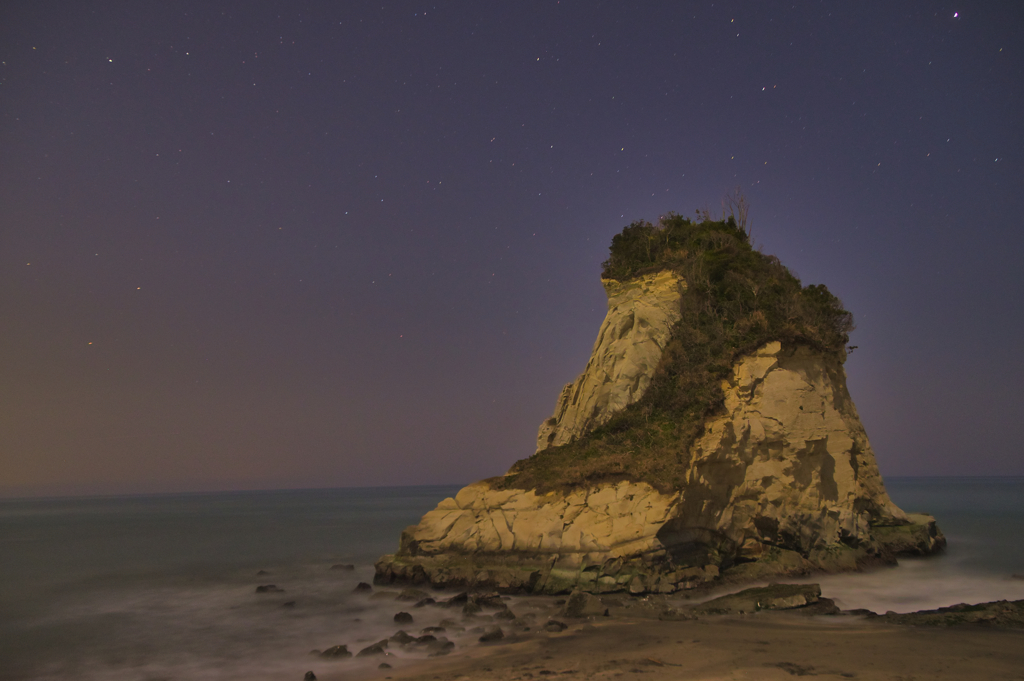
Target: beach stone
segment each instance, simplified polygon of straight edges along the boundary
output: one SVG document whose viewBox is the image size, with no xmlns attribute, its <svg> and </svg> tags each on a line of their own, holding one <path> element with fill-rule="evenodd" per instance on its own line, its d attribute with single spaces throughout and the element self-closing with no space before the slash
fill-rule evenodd
<svg viewBox="0 0 1024 681">
<path fill-rule="evenodd" d="M 283 593 L 285 589 L 282 589 L 272 584 L 262 585 L 256 587 L 255 593 Z"/>
<path fill-rule="evenodd" d="M 430 595 L 426 592 L 418 589 L 408 588 L 401 591 L 396 598 L 396 600 L 405 601 L 421 601 Z"/>
<path fill-rule="evenodd" d="M 386 649 L 388 646 L 388 640 L 385 639 L 362 649 L 357 653 L 356 657 L 364 657 L 376 655 L 382 655 L 387 654 Z"/>
<path fill-rule="evenodd" d="M 437 657 L 449 654 L 455 647 L 455 643 L 445 638 L 441 638 L 427 645 L 428 657 Z"/>
<path fill-rule="evenodd" d="M 373 587 L 369 584 L 364 582 L 359 582 L 353 590 L 355 592 L 368 592 L 372 591 Z"/>
<path fill-rule="evenodd" d="M 424 607 L 428 605 L 436 605 L 436 600 L 431 597 L 427 597 L 415 603 L 413 607 L 416 608 L 420 608 Z"/>
<path fill-rule="evenodd" d="M 434 642 L 439 639 L 431 634 L 427 634 L 419 637 L 415 639 L 415 645 L 425 645 Z"/>
<path fill-rule="evenodd" d="M 584 591 L 577 590 L 572 592 L 560 612 L 561 617 L 578 618 L 596 616 L 606 616 L 610 613 L 603 603 L 600 598 Z"/>
<path fill-rule="evenodd" d="M 484 643 L 493 642 L 504 638 L 504 632 L 500 627 L 494 626 L 485 629 L 484 633 L 479 638 L 479 642 Z"/>
<path fill-rule="evenodd" d="M 317 678 L 313 671 L 307 671 L 304 676 L 304 681 L 316 681 Z"/>
<path fill-rule="evenodd" d="M 389 669 L 393 667 L 389 663 L 385 663 L 381 663 L 378 665 L 378 669 Z"/>
<path fill-rule="evenodd" d="M 389 641 L 402 645 L 406 645 L 416 640 L 414 637 L 403 630 L 399 630 L 389 638 Z"/>
<path fill-rule="evenodd" d="M 503 609 L 507 608 L 500 594 L 494 592 L 475 596 L 471 600 L 481 606 L 481 608 Z"/>
<path fill-rule="evenodd" d="M 443 627 L 447 631 L 451 631 L 457 633 L 461 633 L 466 630 L 464 626 L 454 620 L 449 619 L 445 619 L 440 621 L 438 627 Z"/>
<path fill-rule="evenodd" d="M 395 614 L 393 619 L 397 623 L 404 624 L 413 622 L 413 617 L 410 613 L 402 611 Z"/>
<path fill-rule="evenodd" d="M 331 659 L 339 659 L 352 657 L 352 653 L 348 650 L 347 645 L 337 645 L 320 652 L 320 657 Z"/>
<path fill-rule="evenodd" d="M 469 601 L 469 596 L 468 592 L 461 592 L 440 603 L 444 607 L 455 607 L 461 605 L 463 605 Z"/>
<path fill-rule="evenodd" d="M 564 631 L 569 627 L 565 623 L 555 620 L 549 620 L 544 626 L 544 630 L 548 632 L 558 633 Z"/>
</svg>

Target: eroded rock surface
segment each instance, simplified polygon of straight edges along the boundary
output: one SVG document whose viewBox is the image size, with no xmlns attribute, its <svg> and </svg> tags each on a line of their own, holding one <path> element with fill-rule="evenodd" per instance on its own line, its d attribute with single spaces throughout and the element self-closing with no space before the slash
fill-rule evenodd
<svg viewBox="0 0 1024 681">
<path fill-rule="evenodd" d="M 612 280 L 603 280 L 608 299 L 608 311 L 599 331 L 590 359 L 583 373 L 572 383 L 566 385 L 560 395 L 553 415 L 539 427 L 537 450 L 568 443 L 609 420 L 613 414 L 638 400 L 648 388 L 673 327 L 681 318 L 679 300 L 686 287 L 682 279 L 672 271 L 663 271 L 622 283 Z"/>
<path fill-rule="evenodd" d="M 676 515 L 679 529 L 700 528 L 712 530 L 724 539 L 723 550 L 732 551 L 738 560 L 756 559 L 773 546 L 794 550 L 810 558 L 815 552 L 836 553 L 841 546 L 862 547 L 872 544 L 871 524 L 907 525 L 909 518 L 892 502 L 886 492 L 872 450 L 848 392 L 842 365 L 802 346 L 784 350 L 780 342 L 772 342 L 739 361 L 724 386 L 725 413 L 708 421 L 704 433 L 691 450 L 691 467 Z"/>
<path fill-rule="evenodd" d="M 630 590 L 637 593 L 655 590 L 674 591 L 680 582 L 702 583 L 717 576 L 717 568 L 681 570 L 666 576 L 651 566 L 667 556 L 658 534 L 677 505 L 678 494 L 662 494 L 646 483 L 626 481 L 563 493 L 538 494 L 535 490 L 493 490 L 486 481 L 467 486 L 454 498 L 448 498 L 403 533 L 398 555 L 385 557 L 377 563 L 377 582 L 386 583 L 397 581 L 428 582 L 441 586 L 493 585 L 501 589 L 561 593 L 579 585 L 598 591 Z"/>
</svg>

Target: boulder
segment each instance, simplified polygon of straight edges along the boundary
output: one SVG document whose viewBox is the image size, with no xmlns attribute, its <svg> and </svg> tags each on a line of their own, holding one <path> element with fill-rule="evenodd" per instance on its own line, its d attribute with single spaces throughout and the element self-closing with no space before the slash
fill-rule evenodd
<svg viewBox="0 0 1024 681">
<path fill-rule="evenodd" d="M 909 524 L 896 525 L 876 524 L 872 527 L 872 534 L 884 552 L 894 557 L 903 556 L 927 556 L 942 551 L 946 545 L 946 539 L 939 530 L 934 517 L 926 514 L 908 514 Z"/>
<path fill-rule="evenodd" d="M 259 594 L 268 593 L 284 593 L 284 589 L 282 589 L 272 584 L 262 585 L 256 587 L 255 592 Z"/>
<path fill-rule="evenodd" d="M 389 638 L 389 641 L 401 645 L 406 645 L 416 640 L 414 637 L 403 630 L 399 630 Z"/>
<path fill-rule="evenodd" d="M 397 623 L 402 624 L 411 623 L 414 621 L 411 614 L 403 611 L 395 614 L 393 620 Z"/>
<path fill-rule="evenodd" d="M 494 626 L 486 629 L 484 633 L 479 638 L 480 643 L 487 643 L 500 640 L 504 638 L 504 632 L 499 626 Z"/>
<path fill-rule="evenodd" d="M 580 590 L 577 590 L 572 592 L 560 611 L 560 616 L 570 618 L 580 618 L 596 616 L 607 616 L 609 611 L 600 598 L 594 595 Z"/>
<path fill-rule="evenodd" d="M 429 593 L 413 588 L 408 588 L 403 590 L 402 590 L 396 598 L 396 600 L 405 601 L 421 601 L 429 597 Z"/>
<path fill-rule="evenodd" d="M 352 653 L 348 649 L 346 645 L 337 645 L 322 651 L 319 655 L 320 657 L 330 659 L 340 659 L 352 657 Z"/>
<path fill-rule="evenodd" d="M 356 654 L 356 657 L 363 657 L 387 654 L 388 640 L 384 639 L 362 649 Z"/>
<path fill-rule="evenodd" d="M 765 587 L 750 588 L 739 592 L 719 597 L 701 604 L 693 609 L 693 614 L 719 614 L 750 613 L 765 610 L 784 610 L 804 607 L 818 602 L 821 595 L 820 585 L 815 584 L 772 584 Z"/>
<path fill-rule="evenodd" d="M 544 626 L 544 630 L 548 632 L 557 633 L 561 632 L 567 629 L 569 626 L 564 623 L 556 620 L 549 620 Z"/>
</svg>

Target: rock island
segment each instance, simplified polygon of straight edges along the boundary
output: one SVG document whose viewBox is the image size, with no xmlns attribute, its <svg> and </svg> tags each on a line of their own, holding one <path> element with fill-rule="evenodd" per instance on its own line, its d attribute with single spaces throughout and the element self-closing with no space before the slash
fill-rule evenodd
<svg viewBox="0 0 1024 681">
<path fill-rule="evenodd" d="M 495 589 L 504 592 L 565 593 L 569 591 L 659 593 L 817 572 L 851 571 L 893 562 L 901 555 L 927 555 L 941 550 L 946 542 L 930 516 L 905 513 L 889 499 L 868 439 L 846 385 L 844 367 L 853 317 L 823 285 L 805 286 L 777 259 L 752 248 L 745 226 L 734 217 L 693 221 L 671 213 L 656 224 L 636 221 L 614 237 L 602 275 L 609 308 L 584 372 L 560 392 L 553 415 L 540 425 L 535 454 L 514 464 L 505 475 L 470 484 L 403 532 L 397 554 L 382 557 L 376 565 L 376 582 Z"/>
</svg>

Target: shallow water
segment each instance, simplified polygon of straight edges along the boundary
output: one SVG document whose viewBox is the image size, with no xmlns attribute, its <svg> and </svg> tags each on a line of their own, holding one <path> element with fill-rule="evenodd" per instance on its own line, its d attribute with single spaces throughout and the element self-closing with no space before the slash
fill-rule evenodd
<svg viewBox="0 0 1024 681">
<path fill-rule="evenodd" d="M 823 595 L 833 598 L 844 609 L 862 608 L 882 613 L 887 611 L 904 612 L 942 607 L 955 604 L 1024 599 L 1024 518 L 1024 478 L 886 478 L 886 487 L 896 504 L 908 512 L 924 512 L 933 515 L 948 541 L 946 552 L 938 557 L 922 559 L 902 559 L 898 567 L 857 574 L 817 576 L 810 580 L 821 584 Z"/>
<path fill-rule="evenodd" d="M 458 487 L 418 487 L 233 493 L 136 497 L 0 501 L 0 678 L 153 681 L 160 679 L 299 679 L 307 669 L 321 669 L 325 664 L 308 651 L 345 643 L 353 652 L 396 631 L 392 617 L 399 608 L 411 611 L 417 621 L 408 629 L 412 634 L 446 616 L 441 609 L 410 610 L 409 605 L 352 593 L 357 581 L 371 581 L 373 560 L 396 549 L 400 531 Z M 1024 479 L 893 479 L 886 480 L 891 496 L 904 510 L 934 513 L 950 542 L 946 555 L 935 559 L 902 561 L 899 567 L 869 573 L 818 578 L 824 593 L 847 608 L 905 611 L 968 602 L 1024 598 L 1024 582 L 1010 576 L 1024 571 Z M 285 593 L 255 594 L 259 584 L 277 584 Z M 332 564 L 355 564 L 355 571 L 330 570 Z"/>
</svg>

